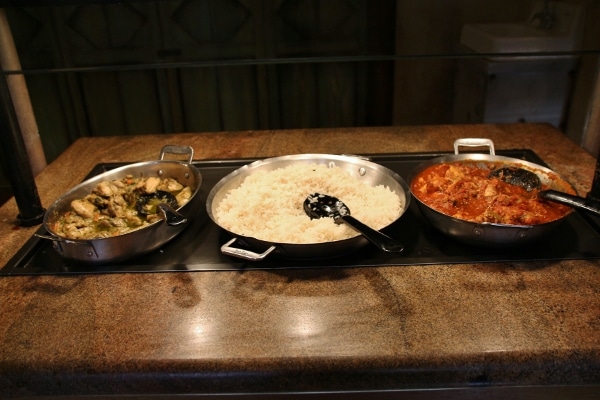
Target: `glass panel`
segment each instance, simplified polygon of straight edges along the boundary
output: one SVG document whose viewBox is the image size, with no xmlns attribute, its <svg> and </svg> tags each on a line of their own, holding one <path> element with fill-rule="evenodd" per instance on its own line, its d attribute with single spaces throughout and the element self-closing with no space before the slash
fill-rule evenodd
<svg viewBox="0 0 600 400">
<path fill-rule="evenodd" d="M 4 69 L 5 75 L 24 74 L 47 157 L 51 161 L 77 137 L 95 135 L 129 135 L 163 132 L 199 132 L 227 130 L 495 122 L 549 122 L 578 141 L 583 132 L 597 72 L 600 49 L 600 1 L 536 0 L 174 0 L 151 1 L 27 0 L 17 2 L 0 0 L 12 31 L 21 69 Z"/>
</svg>

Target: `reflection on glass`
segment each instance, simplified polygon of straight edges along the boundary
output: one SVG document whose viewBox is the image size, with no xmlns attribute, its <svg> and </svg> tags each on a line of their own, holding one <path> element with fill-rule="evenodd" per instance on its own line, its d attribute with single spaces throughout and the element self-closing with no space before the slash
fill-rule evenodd
<svg viewBox="0 0 600 400">
<path fill-rule="evenodd" d="M 600 50 L 600 2 L 544 0 L 513 1 L 439 0 L 376 0 L 305 2 L 292 1 L 137 1 L 111 2 L 83 1 L 63 3 L 27 1 L 28 6 L 7 5 L 6 12 L 25 74 L 48 163 L 79 136 L 128 135 L 152 133 L 226 131 L 242 130 L 496 122 L 549 122 L 578 142 L 584 137 Z"/>
</svg>

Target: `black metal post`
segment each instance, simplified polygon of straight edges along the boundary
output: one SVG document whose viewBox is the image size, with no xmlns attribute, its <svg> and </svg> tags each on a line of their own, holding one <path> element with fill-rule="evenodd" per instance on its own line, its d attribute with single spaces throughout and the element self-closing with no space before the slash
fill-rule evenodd
<svg viewBox="0 0 600 400">
<path fill-rule="evenodd" d="M 0 151 L 6 172 L 8 176 L 19 211 L 17 218 L 17 224 L 21 226 L 32 226 L 42 223 L 45 211 L 40 200 L 33 174 L 29 162 L 28 156 L 16 115 L 5 75 L 0 75 Z"/>
<path fill-rule="evenodd" d="M 600 201 L 600 155 L 597 160 L 597 162 L 595 172 L 594 179 L 592 183 L 591 191 L 588 194 L 588 198 L 592 199 L 593 200 Z"/>
</svg>

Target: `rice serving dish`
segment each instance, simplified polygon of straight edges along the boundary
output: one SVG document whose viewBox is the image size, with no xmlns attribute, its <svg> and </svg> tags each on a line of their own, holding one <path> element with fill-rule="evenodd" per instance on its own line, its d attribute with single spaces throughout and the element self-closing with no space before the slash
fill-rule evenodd
<svg viewBox="0 0 600 400">
<path fill-rule="evenodd" d="M 214 222 L 253 250 L 275 252 L 289 257 L 300 258 L 328 257 L 353 251 L 367 243 L 365 238 L 344 224 L 339 225 L 329 218 L 311 220 L 304 211 L 303 202 L 309 194 L 317 192 L 324 193 L 337 197 L 346 203 L 354 216 L 375 229 L 383 229 L 400 218 L 410 203 L 410 193 L 404 180 L 396 173 L 380 165 L 358 157 L 320 154 L 300 154 L 260 160 L 238 169 L 225 177 L 214 186 L 207 198 L 207 212 Z M 256 261 L 255 254 L 249 255 L 243 251 L 241 256 L 237 250 L 231 251 L 225 246 L 224 253 Z"/>
</svg>

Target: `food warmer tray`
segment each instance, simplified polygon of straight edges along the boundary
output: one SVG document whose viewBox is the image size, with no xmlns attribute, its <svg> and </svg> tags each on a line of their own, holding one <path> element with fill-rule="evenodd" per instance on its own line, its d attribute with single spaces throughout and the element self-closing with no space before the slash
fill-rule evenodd
<svg viewBox="0 0 600 400">
<path fill-rule="evenodd" d="M 570 214 L 559 228 L 545 236 L 541 241 L 521 247 L 502 249 L 480 248 L 459 243 L 433 229 L 420 213 L 416 203 L 412 200 L 408 212 L 384 231 L 405 244 L 405 251 L 396 254 L 382 252 L 369 244 L 351 255 L 324 259 L 294 260 L 272 255 L 261 261 L 255 262 L 235 258 L 221 254 L 220 246 L 232 238 L 208 217 L 205 207 L 198 207 L 191 223 L 180 235 L 156 251 L 127 261 L 109 265 L 87 265 L 65 260 L 53 249 L 51 241 L 32 236 L 17 253 L 0 271 L 0 276 L 15 275 L 35 275 L 125 273 L 182 271 L 233 271 L 257 269 L 361 267 L 451 264 L 564 260 L 600 258 L 600 219 L 577 211 Z M 199 193 L 203 200 L 200 204 L 205 205 L 207 196 L 211 189 L 220 179 L 236 169 L 257 159 L 235 159 L 197 161 L 193 163 L 201 172 L 203 179 L 202 187 Z M 389 168 L 406 178 L 412 169 L 420 163 L 449 153 L 413 153 L 364 155 L 371 160 Z M 497 150 L 497 154 L 546 165 L 533 151 L 527 149 Z M 107 163 L 96 165 L 85 179 L 125 164 Z M 40 227 L 37 233 L 46 234 L 44 228 Z"/>
</svg>

